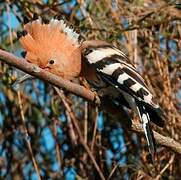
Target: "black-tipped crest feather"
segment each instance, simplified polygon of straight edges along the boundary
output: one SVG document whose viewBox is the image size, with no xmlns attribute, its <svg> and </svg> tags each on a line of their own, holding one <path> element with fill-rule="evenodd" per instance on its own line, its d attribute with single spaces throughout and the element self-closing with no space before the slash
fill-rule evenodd
<svg viewBox="0 0 181 180">
<path fill-rule="evenodd" d="M 42 17 L 42 23 L 47 24 L 49 24 L 50 21 L 48 19 L 44 17 Z"/>
<path fill-rule="evenodd" d="M 23 36 L 27 35 L 27 31 L 25 30 L 21 31 L 17 31 L 17 37 L 20 38 Z"/>
<path fill-rule="evenodd" d="M 61 14 L 58 14 L 54 16 L 54 19 L 61 20 L 67 21 L 66 20 L 65 16 Z"/>
<path fill-rule="evenodd" d="M 23 16 L 23 23 L 26 24 L 30 22 L 30 21 L 27 16 Z"/>
<path fill-rule="evenodd" d="M 33 16 L 33 18 L 31 19 L 35 20 L 39 19 L 39 17 L 37 13 L 34 13 Z"/>
</svg>

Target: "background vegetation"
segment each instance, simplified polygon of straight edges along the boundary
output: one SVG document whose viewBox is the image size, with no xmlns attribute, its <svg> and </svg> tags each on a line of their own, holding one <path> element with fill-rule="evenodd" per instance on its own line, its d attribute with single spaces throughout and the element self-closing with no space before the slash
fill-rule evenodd
<svg viewBox="0 0 181 180">
<path fill-rule="evenodd" d="M 158 145 L 157 158 L 153 165 L 148 159 L 148 150 L 144 136 L 139 133 L 131 131 L 128 120 L 123 116 L 112 116 L 89 102 L 66 91 L 62 92 L 55 90 L 52 86 L 37 79 L 25 82 L 17 90 L 11 86 L 16 76 L 21 77 L 24 73 L 0 61 L 0 179 L 63 179 L 100 179 L 100 173 L 107 179 L 180 179 L 181 175 L 181 152 L 172 151 L 169 147 Z M 169 137 L 177 141 L 180 148 L 181 136 L 181 66 L 181 5 L 179 1 L 155 0 L 85 0 L 60 1 L 26 0 L 0 0 L 0 48 L 19 56 L 22 50 L 16 37 L 16 31 L 22 29 L 22 16 L 31 18 L 34 12 L 42 16 L 49 18 L 59 13 L 65 15 L 69 22 L 75 26 L 86 39 L 98 39 L 105 40 L 120 47 L 124 51 L 129 54 L 131 61 L 135 64 L 166 114 L 165 127 L 161 129 L 153 125 L 153 129 L 164 136 Z M 97 162 L 99 169 L 97 171 L 93 159 Z M 138 122 L 137 116 L 133 115 L 134 122 Z"/>
</svg>

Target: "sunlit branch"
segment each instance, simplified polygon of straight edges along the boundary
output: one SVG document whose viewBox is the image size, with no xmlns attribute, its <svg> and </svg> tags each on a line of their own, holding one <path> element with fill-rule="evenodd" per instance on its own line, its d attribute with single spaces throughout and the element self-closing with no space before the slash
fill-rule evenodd
<svg viewBox="0 0 181 180">
<path fill-rule="evenodd" d="M 27 62 L 25 59 L 17 57 L 14 55 L 10 53 L 3 50 L 0 50 L 0 60 L 25 72 L 36 77 L 53 85 L 57 87 L 65 89 L 70 92 L 83 98 L 90 101 L 95 102 L 96 98 L 97 97 L 95 93 L 77 84 L 71 82 L 55 75 L 32 64 Z M 154 131 L 155 141 L 156 139 L 157 144 L 159 144 L 166 147 L 175 152 L 179 154 L 181 154 L 181 144 L 169 137 L 166 137 Z M 131 129 L 132 130 L 138 133 L 143 133 L 142 125 L 133 123 Z"/>
</svg>

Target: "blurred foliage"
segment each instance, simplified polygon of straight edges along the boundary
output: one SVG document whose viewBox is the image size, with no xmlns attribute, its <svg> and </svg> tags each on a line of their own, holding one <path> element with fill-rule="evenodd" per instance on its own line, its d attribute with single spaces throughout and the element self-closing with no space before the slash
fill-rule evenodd
<svg viewBox="0 0 181 180">
<path fill-rule="evenodd" d="M 31 18 L 34 12 L 40 15 L 48 18 L 52 17 L 58 13 L 64 14 L 70 23 L 74 25 L 86 39 L 99 39 L 108 41 L 118 46 L 127 53 L 142 75 L 161 106 L 167 115 L 166 124 L 162 130 L 154 125 L 154 130 L 181 142 L 181 85 L 180 81 L 181 77 L 181 10 L 179 1 L 155 0 L 82 0 L 60 1 L 50 0 L 46 1 L 38 0 L 8 0 L 6 1 L 0 1 L 0 47 L 17 55 L 20 55 L 21 50 L 15 34 L 17 30 L 22 29 L 22 17 L 25 16 Z M 99 179 L 98 173 L 95 169 L 93 164 L 80 142 L 75 128 L 71 123 L 71 119 L 61 100 L 51 86 L 39 80 L 34 80 L 28 81 L 22 84 L 19 89 L 25 118 L 25 124 L 23 123 L 20 108 L 17 90 L 13 89 L 11 85 L 17 75 L 21 77 L 23 73 L 0 62 L 0 166 L 0 179 L 38 179 L 33 166 L 32 159 L 27 146 L 27 141 L 31 142 L 31 146 L 33 151 L 33 156 L 36 160 L 42 179 L 59 179 L 63 178 L 68 179 Z M 125 124 L 126 119 L 120 116 L 116 117 L 101 111 L 97 117 L 96 107 L 80 98 L 64 91 L 67 100 L 73 111 L 79 124 L 81 130 L 88 145 L 91 146 L 95 121 L 98 117 L 98 129 L 95 138 L 94 147 L 92 151 L 97 162 L 106 179 L 111 175 L 110 179 L 179 179 L 181 176 L 180 168 L 181 160 L 180 156 L 165 148 L 160 146 L 158 148 L 157 161 L 152 165 L 147 158 L 148 150 L 144 136 L 138 136 L 134 133 L 129 131 L 129 129 Z M 28 130 L 28 136 L 26 136 L 25 128 Z M 135 122 L 138 119 L 134 117 Z"/>
</svg>

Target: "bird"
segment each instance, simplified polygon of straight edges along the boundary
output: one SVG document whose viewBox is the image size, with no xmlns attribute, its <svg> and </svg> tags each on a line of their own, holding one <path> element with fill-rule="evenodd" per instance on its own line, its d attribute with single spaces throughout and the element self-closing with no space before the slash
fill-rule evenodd
<svg viewBox="0 0 181 180">
<path fill-rule="evenodd" d="M 156 101 L 153 95 L 150 91 L 144 80 L 135 67 L 130 61 L 128 56 L 119 48 L 102 40 L 86 40 L 78 33 L 74 29 L 62 16 L 57 16 L 49 21 L 39 17 L 35 14 L 30 22 L 27 18 L 24 18 L 24 22 L 23 31 L 17 33 L 20 43 L 25 50 L 24 56 L 27 61 L 36 65 L 56 75 L 69 80 L 82 76 L 86 79 L 90 86 L 90 87 L 94 89 L 102 99 L 107 100 L 125 107 L 134 111 L 138 115 L 143 127 L 150 153 L 154 158 L 156 151 L 156 145 L 154 135 L 151 126 L 150 121 L 161 127 L 164 127 L 164 115 L 163 111 Z"/>
<path fill-rule="evenodd" d="M 81 70 L 85 71 L 84 76 L 93 87 L 97 91 L 103 96 L 109 95 L 109 100 L 111 97 L 113 101 L 133 110 L 139 117 L 142 124 L 150 152 L 153 158 L 154 158 L 156 151 L 156 145 L 155 140 L 151 126 L 150 121 L 154 122 L 157 126 L 164 127 L 164 120 L 165 116 L 163 111 L 158 104 L 149 89 L 144 80 L 138 72 L 133 64 L 131 64 L 129 59 L 127 55 L 122 51 L 118 48 L 104 41 L 96 40 L 91 40 L 89 41 L 84 41 L 82 44 L 83 63 L 87 63 L 88 68 L 84 68 Z M 89 71 L 86 69 L 91 69 Z"/>
<path fill-rule="evenodd" d="M 30 20 L 26 17 L 24 17 L 24 22 L 23 31 L 18 31 L 17 36 L 19 39 L 20 43 L 25 50 L 22 54 L 27 61 L 34 64 L 38 65 L 39 67 L 64 78 L 69 80 L 73 79 L 79 75 L 81 70 L 81 51 L 79 41 L 79 34 L 74 31 L 73 28 L 69 27 L 66 23 L 63 16 L 57 16 L 49 21 L 46 19 L 41 18 L 35 13 L 33 16 L 32 20 Z"/>
</svg>

